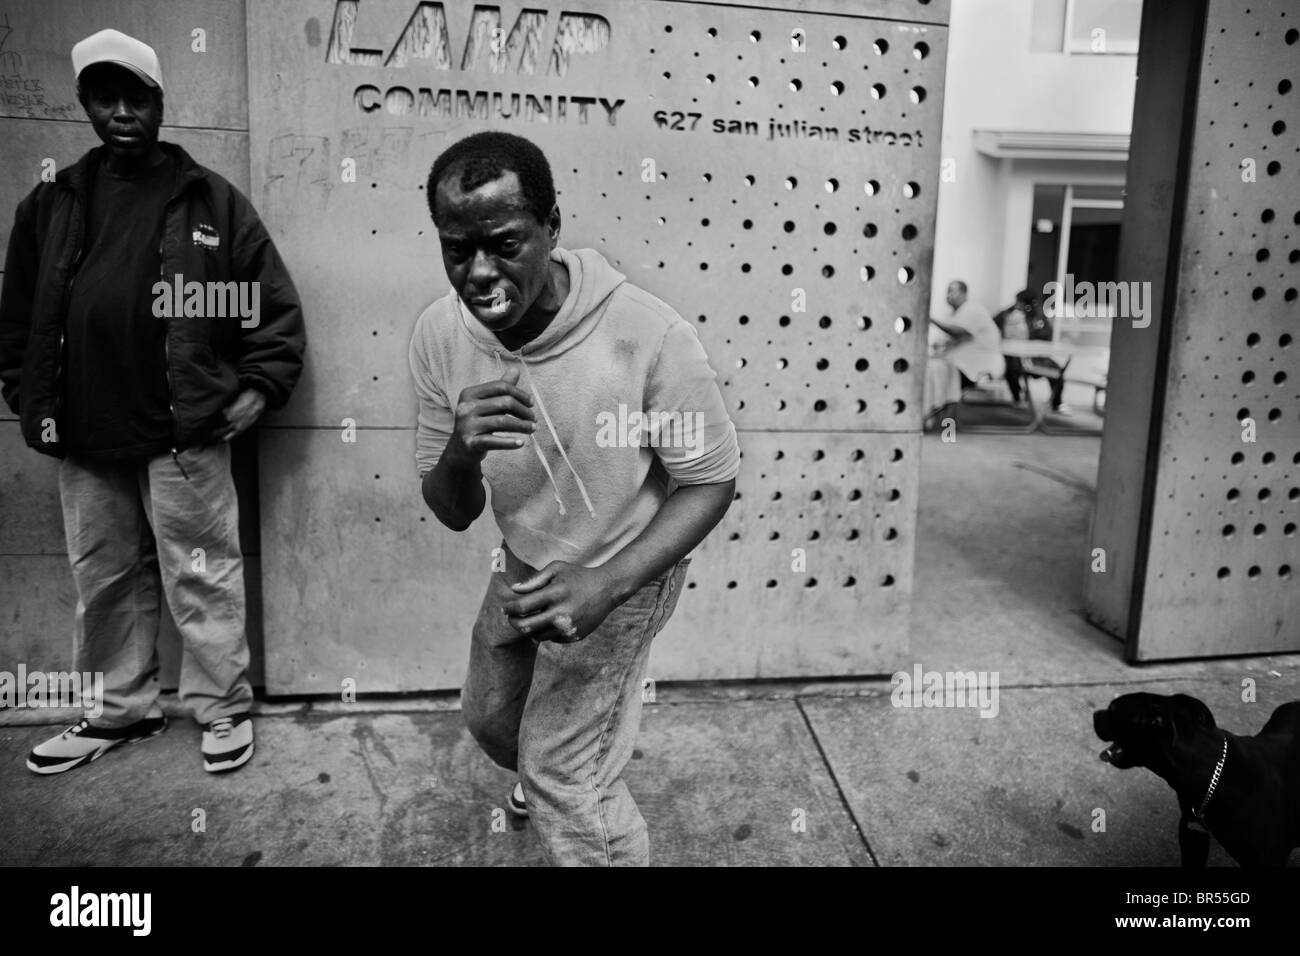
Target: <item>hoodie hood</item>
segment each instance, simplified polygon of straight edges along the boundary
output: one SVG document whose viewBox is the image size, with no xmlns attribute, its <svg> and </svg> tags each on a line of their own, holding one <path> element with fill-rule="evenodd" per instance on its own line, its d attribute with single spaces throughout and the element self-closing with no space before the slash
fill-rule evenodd
<svg viewBox="0 0 1300 956">
<path fill-rule="evenodd" d="M 611 266 L 598 251 L 591 249 L 568 250 L 558 247 L 551 252 L 550 259 L 561 263 L 568 271 L 570 285 L 568 294 L 555 318 L 539 336 L 512 353 L 504 347 L 494 333 L 485 327 L 452 289 L 452 297 L 460 316 L 461 324 L 478 347 L 492 354 L 515 354 L 534 362 L 561 354 L 581 342 L 598 324 L 600 308 L 612 293 L 625 281 L 626 277 Z"/>
</svg>

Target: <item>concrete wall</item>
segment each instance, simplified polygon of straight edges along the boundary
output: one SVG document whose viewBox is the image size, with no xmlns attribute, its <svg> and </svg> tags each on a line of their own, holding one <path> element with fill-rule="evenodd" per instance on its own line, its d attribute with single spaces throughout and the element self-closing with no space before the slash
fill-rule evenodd
<svg viewBox="0 0 1300 956">
<path fill-rule="evenodd" d="M 746 460 L 738 503 L 698 554 L 682 609 L 660 642 L 654 674 L 661 678 L 888 672 L 905 657 L 919 460 L 920 325 L 929 290 L 947 35 L 947 2 L 823 0 L 802 5 L 760 0 L 747 7 L 686 3 L 627 4 L 593 0 L 582 8 L 615 27 L 608 37 L 594 27 L 587 53 L 609 45 L 604 61 L 585 56 L 582 30 L 555 38 L 562 8 L 549 3 L 545 49 L 562 45 L 568 70 L 553 92 L 621 96 L 631 117 L 618 129 L 526 128 L 554 156 L 570 246 L 596 245 L 633 279 L 695 319 L 739 426 Z M 441 4 L 455 39 L 445 61 L 418 29 L 404 49 L 400 76 L 360 58 L 324 62 L 341 22 L 352 26 L 348 50 L 389 49 L 420 7 L 406 0 L 166 3 L 14 0 L 0 9 L 5 102 L 0 118 L 6 175 L 0 182 L 0 229 L 7 238 L 13 207 L 37 180 L 43 158 L 69 163 L 96 142 L 75 101 L 68 51 L 78 39 L 109 25 L 151 42 L 162 62 L 168 109 L 163 133 L 248 192 L 263 214 L 306 298 L 311 342 L 307 375 L 292 405 L 260 430 L 261 469 L 246 446 L 239 468 L 254 656 L 261 665 L 262 584 L 275 645 L 268 656 L 269 690 L 337 692 L 340 676 L 354 676 L 361 691 L 455 687 L 463 673 L 465 638 L 495 539 L 486 519 L 466 538 L 433 527 L 419 500 L 411 458 L 413 404 L 404 348 L 416 313 L 446 287 L 419 187 L 437 149 L 478 125 L 358 111 L 354 90 L 369 79 L 386 91 L 452 66 L 477 88 L 513 90 L 483 56 L 461 72 L 465 38 L 496 16 L 508 30 L 522 8 Z M 16 421 L 0 420 L 0 608 L 0 666 L 66 667 L 73 604 L 52 462 L 21 447 Z M 921 131 L 925 139 L 759 144 L 764 137 L 675 133 L 654 123 L 655 108 L 701 111 L 713 117 L 804 122 Z M 653 196 L 641 196 L 640 169 L 649 155 L 668 173 Z M 354 415 L 362 441 L 356 455 L 340 456 L 340 421 Z M 356 196 L 335 186 L 343 156 L 358 160 Z M 659 240 L 651 211 L 697 225 Z M 176 638 L 169 623 L 163 638 L 166 672 L 176 673 Z M 807 576 L 791 576 L 792 546 L 807 543 Z M 791 308 L 796 287 L 807 290 L 806 313 Z M 702 283 L 697 258 L 712 259 L 710 281 Z M 807 36 L 805 50 L 790 46 L 795 29 Z"/>
<path fill-rule="evenodd" d="M 413 21 L 411 3 L 249 3 L 250 75 L 269 78 L 251 114 L 254 195 L 299 273 L 311 328 L 307 375 L 291 403 L 262 430 L 263 539 L 267 592 L 268 687 L 276 691 L 336 693 L 348 678 L 362 691 L 458 686 L 497 536 L 488 516 L 459 537 L 438 525 L 420 502 L 412 460 L 414 401 L 405 355 L 416 315 L 447 288 L 422 189 L 431 161 L 452 140 L 490 126 L 529 136 L 552 158 L 568 247 L 598 247 L 631 280 L 672 304 L 696 327 L 737 425 L 744 460 L 733 509 L 699 549 L 679 611 L 656 643 L 650 671 L 657 680 L 890 672 L 905 658 L 919 461 L 920 317 L 927 300 L 946 36 L 946 3 L 806 3 L 801 10 L 669 2 L 536 4 L 540 19 L 516 21 L 517 8 L 429 7 Z M 540 98 L 597 97 L 621 107 L 547 112 L 510 105 L 522 93 Z M 836 139 L 812 134 L 771 138 L 769 121 L 837 127 Z M 547 64 L 557 43 L 576 49 L 562 72 Z M 507 40 L 501 58 L 486 53 L 492 27 Z M 753 122 L 753 132 L 716 128 L 726 120 Z M 806 571 L 793 570 L 795 547 L 806 550 Z M 850 139 L 865 124 L 889 135 Z M 343 441 L 345 420 L 356 423 L 356 442 Z M 355 182 L 340 175 L 348 159 L 355 160 Z M 661 175 L 644 181 L 647 159 Z"/>
<path fill-rule="evenodd" d="M 1151 58 L 1139 88 L 1130 207 L 1125 210 L 1120 276 L 1151 283 L 1155 297 L 1151 322 L 1116 320 L 1111 404 L 1130 413 L 1104 433 L 1091 549 L 1105 553 L 1106 567 L 1087 574 L 1086 604 L 1091 619 L 1127 640 L 1131 659 L 1148 660 L 1300 650 L 1300 590 L 1295 584 L 1300 555 L 1297 515 L 1300 486 L 1300 347 L 1297 343 L 1296 158 L 1295 94 L 1298 32 L 1286 0 L 1253 3 L 1248 12 L 1227 0 L 1188 3 L 1151 0 L 1143 22 L 1144 64 L 1148 36 L 1177 52 Z"/>
</svg>

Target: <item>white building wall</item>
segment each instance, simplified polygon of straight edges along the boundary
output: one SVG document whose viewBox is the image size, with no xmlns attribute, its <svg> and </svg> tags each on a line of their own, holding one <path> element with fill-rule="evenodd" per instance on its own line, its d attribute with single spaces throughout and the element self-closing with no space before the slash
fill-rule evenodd
<svg viewBox="0 0 1300 956">
<path fill-rule="evenodd" d="M 1126 134 L 1130 131 L 1136 78 L 1136 55 L 1079 55 L 1029 51 L 1033 4 L 1050 4 L 1053 0 L 952 0 L 942 145 L 944 159 L 952 159 L 953 180 L 939 186 L 931 315 L 947 315 L 944 293 L 949 280 L 962 277 L 969 285 L 972 298 L 995 310 L 1009 303 L 1023 283 L 1034 181 L 1122 182 L 1122 162 L 1059 163 L 998 160 L 978 154 L 973 143 L 975 129 Z"/>
</svg>

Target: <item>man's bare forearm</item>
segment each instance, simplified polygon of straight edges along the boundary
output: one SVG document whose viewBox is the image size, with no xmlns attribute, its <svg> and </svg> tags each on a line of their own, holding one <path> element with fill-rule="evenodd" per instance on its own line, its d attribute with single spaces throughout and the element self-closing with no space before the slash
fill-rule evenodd
<svg viewBox="0 0 1300 956">
<path fill-rule="evenodd" d="M 725 514 L 734 496 L 735 482 L 730 480 L 722 483 L 681 486 L 674 491 L 644 530 L 632 541 L 600 568 L 608 577 L 611 589 L 620 604 L 643 586 L 674 565 L 704 539 Z"/>
<path fill-rule="evenodd" d="M 486 502 L 480 463 L 471 456 L 459 454 L 449 445 L 434 468 L 425 475 L 422 484 L 422 491 L 425 502 L 444 525 L 457 532 L 464 531 L 483 511 Z"/>
<path fill-rule="evenodd" d="M 952 325 L 936 319 L 930 319 L 931 324 L 935 326 L 954 339 L 959 340 L 971 337 L 971 333 L 966 329 L 960 326 Z"/>
</svg>

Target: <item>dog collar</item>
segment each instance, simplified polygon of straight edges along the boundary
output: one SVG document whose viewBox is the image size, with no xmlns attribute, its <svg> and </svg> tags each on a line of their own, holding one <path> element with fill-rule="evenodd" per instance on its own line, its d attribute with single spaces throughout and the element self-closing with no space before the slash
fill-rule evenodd
<svg viewBox="0 0 1300 956">
<path fill-rule="evenodd" d="M 1225 735 L 1223 742 L 1223 749 L 1213 772 L 1204 798 L 1195 814 L 1196 819 L 1203 822 L 1204 815 L 1214 794 L 1221 776 L 1226 761 L 1228 740 Z"/>
</svg>

